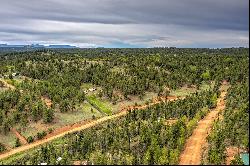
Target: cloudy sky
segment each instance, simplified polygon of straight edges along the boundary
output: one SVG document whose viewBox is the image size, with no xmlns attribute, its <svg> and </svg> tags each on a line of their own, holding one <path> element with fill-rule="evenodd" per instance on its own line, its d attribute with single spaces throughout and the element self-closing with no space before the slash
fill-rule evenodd
<svg viewBox="0 0 250 166">
<path fill-rule="evenodd" d="M 208 47 L 212 48 L 223 47 L 236 47 L 241 46 L 248 47 L 249 43 L 249 0 L 0 0 L 0 43 L 15 44 L 29 44 L 33 43 L 50 44 L 70 44 L 82 47 L 95 47 L 99 46 L 110 47 L 160 47 L 164 46 L 189 47 Z"/>
</svg>

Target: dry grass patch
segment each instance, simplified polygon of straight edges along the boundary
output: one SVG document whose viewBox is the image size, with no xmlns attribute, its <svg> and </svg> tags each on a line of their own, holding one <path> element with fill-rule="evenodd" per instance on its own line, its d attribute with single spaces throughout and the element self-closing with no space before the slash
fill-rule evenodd
<svg viewBox="0 0 250 166">
<path fill-rule="evenodd" d="M 170 126 L 174 124 L 179 120 L 177 119 L 167 119 L 169 120 L 165 120 L 164 125 L 170 125 Z"/>
<path fill-rule="evenodd" d="M 48 108 L 51 108 L 52 104 L 51 98 L 50 100 L 49 97 L 45 96 L 42 96 L 41 99 L 46 105 Z"/>
</svg>

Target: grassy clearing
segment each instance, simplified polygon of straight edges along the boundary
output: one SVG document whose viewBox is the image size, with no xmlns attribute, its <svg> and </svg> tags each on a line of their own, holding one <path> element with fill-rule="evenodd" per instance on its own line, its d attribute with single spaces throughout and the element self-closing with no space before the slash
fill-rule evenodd
<svg viewBox="0 0 250 166">
<path fill-rule="evenodd" d="M 215 83 L 213 80 L 210 84 L 205 82 L 202 82 L 202 83 L 199 90 L 197 91 L 204 91 L 209 90 L 209 89 L 214 87 Z"/>
<path fill-rule="evenodd" d="M 201 86 L 200 86 L 198 91 L 197 88 L 193 87 L 190 87 L 190 88 L 186 86 L 182 87 L 181 88 L 170 92 L 170 95 L 182 97 L 189 95 L 196 92 L 206 91 L 214 87 L 215 83 L 214 81 L 210 83 L 204 82 L 202 82 Z"/>
<path fill-rule="evenodd" d="M 94 86 L 90 83 L 83 83 L 81 86 L 81 88 L 86 90 L 93 87 Z"/>
<path fill-rule="evenodd" d="M 105 103 L 101 101 L 94 95 L 89 95 L 91 96 L 86 96 L 87 99 L 89 103 L 98 109 L 106 114 L 111 115 L 112 113 L 111 107 Z"/>
<path fill-rule="evenodd" d="M 43 130 L 39 131 L 35 126 L 37 124 L 33 123 L 35 124 L 30 124 L 29 127 L 27 127 L 24 131 L 24 128 L 21 132 L 21 133 L 26 139 L 30 136 L 34 137 L 35 135 L 36 137 L 37 133 L 42 131 Z"/>
<path fill-rule="evenodd" d="M 15 135 L 11 132 L 10 131 L 7 135 L 1 134 L 0 135 L 0 143 L 2 143 L 7 146 L 11 148 L 15 146 L 15 139 L 16 139 Z"/>
<path fill-rule="evenodd" d="M 94 114 L 95 118 L 98 118 L 102 116 L 102 114 L 87 102 L 85 101 L 84 103 L 79 106 L 78 105 L 77 111 L 71 112 L 62 113 L 60 112 L 55 112 L 55 119 L 52 123 L 48 124 L 45 124 L 41 121 L 40 121 L 36 123 L 30 123 L 26 130 L 22 130 L 22 135 L 27 138 L 29 136 L 34 136 L 36 135 L 38 131 L 43 131 L 43 130 L 47 131 L 50 128 L 56 129 L 57 128 L 63 127 L 63 126 L 72 124 L 88 119 L 92 119 L 92 118 Z"/>
<path fill-rule="evenodd" d="M 151 92 L 146 92 L 142 99 L 141 99 L 137 96 L 130 96 L 128 97 L 132 100 L 126 100 L 120 101 L 118 102 L 114 105 L 110 103 L 112 108 L 113 108 L 113 112 L 116 112 L 126 107 L 133 105 L 135 105 L 136 102 L 139 105 L 145 104 L 145 103 L 153 98 L 157 97 L 157 93 Z M 105 101 L 108 102 L 108 101 L 109 100 Z"/>
<path fill-rule="evenodd" d="M 176 96 L 183 97 L 191 94 L 196 92 L 196 88 L 193 88 L 183 87 L 181 88 L 170 92 L 171 97 L 172 96 Z"/>
<path fill-rule="evenodd" d="M 73 112 L 59 113 L 60 112 L 55 113 L 55 117 L 59 118 L 58 119 L 58 122 L 53 126 L 57 127 L 61 127 L 66 125 L 76 123 L 74 122 L 79 122 L 86 119 L 91 119 L 93 115 L 96 117 L 101 117 L 102 115 L 102 114 L 88 103 L 87 102 L 83 102 L 85 103 L 78 108 L 78 111 Z M 92 112 L 91 110 L 92 108 Z"/>
</svg>

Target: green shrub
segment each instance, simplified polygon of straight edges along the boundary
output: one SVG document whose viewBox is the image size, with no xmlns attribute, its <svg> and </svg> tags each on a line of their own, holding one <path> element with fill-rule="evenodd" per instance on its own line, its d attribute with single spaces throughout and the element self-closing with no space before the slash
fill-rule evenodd
<svg viewBox="0 0 250 166">
<path fill-rule="evenodd" d="M 15 143 L 15 147 L 17 147 L 21 146 L 21 144 L 19 138 L 16 138 Z"/>
<path fill-rule="evenodd" d="M 47 134 L 45 131 L 41 131 L 43 132 L 38 132 L 37 135 L 37 139 L 41 139 L 45 137 Z"/>
<path fill-rule="evenodd" d="M 28 144 L 29 143 L 32 143 L 34 140 L 35 139 L 31 136 L 30 135 L 27 139 Z"/>
<path fill-rule="evenodd" d="M 0 152 L 2 152 L 6 150 L 6 149 L 4 145 L 0 143 Z"/>
<path fill-rule="evenodd" d="M 53 132 L 53 128 L 49 128 L 48 131 L 49 134 Z"/>
</svg>

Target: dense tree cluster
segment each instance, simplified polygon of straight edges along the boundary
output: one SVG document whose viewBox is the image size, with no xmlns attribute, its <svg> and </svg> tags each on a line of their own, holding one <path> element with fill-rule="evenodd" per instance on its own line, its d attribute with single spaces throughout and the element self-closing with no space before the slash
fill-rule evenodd
<svg viewBox="0 0 250 166">
<path fill-rule="evenodd" d="M 209 139 L 208 159 L 210 163 L 217 164 L 223 163 L 225 158 L 225 147 L 229 145 L 239 146 L 245 148 L 249 146 L 248 132 L 249 128 L 249 98 L 248 94 L 249 90 L 248 78 L 249 70 L 249 49 L 244 48 L 210 49 L 187 49 L 165 48 L 131 49 L 99 49 L 42 50 L 23 52 L 0 53 L 0 77 L 8 78 L 10 82 L 16 89 L 6 90 L 0 93 L 0 132 L 7 133 L 11 127 L 20 124 L 24 127 L 31 121 L 35 122 L 42 120 L 46 123 L 52 122 L 54 118 L 54 113 L 58 110 L 62 112 L 74 111 L 77 104 L 85 101 L 85 94 L 81 86 L 85 83 L 90 83 L 103 89 L 99 95 L 107 98 L 113 102 L 117 101 L 117 92 L 129 100 L 130 95 L 138 95 L 142 97 L 148 90 L 159 94 L 168 94 L 167 87 L 171 90 L 179 88 L 185 85 L 195 85 L 199 88 L 202 82 L 215 81 L 214 90 L 197 93 L 182 100 L 175 102 L 162 103 L 142 111 L 138 110 L 132 111 L 125 117 L 75 134 L 69 135 L 62 139 L 59 145 L 52 143 L 44 146 L 33 154 L 29 154 L 17 161 L 11 162 L 17 164 L 37 164 L 43 162 L 54 164 L 68 164 L 73 160 L 86 160 L 91 163 L 100 164 L 178 164 L 178 158 L 186 139 L 190 135 L 198 120 L 204 117 L 209 109 L 215 107 L 221 81 L 225 80 L 229 82 L 231 86 L 227 98 L 227 104 L 223 122 L 219 121 L 214 124 L 214 130 Z M 165 125 L 165 121 L 170 118 L 179 119 L 174 125 Z M 47 107 L 42 97 L 49 98 L 52 102 L 52 107 Z M 14 79 L 13 73 L 25 78 L 19 82 Z M 45 137 L 46 133 L 38 133 L 37 138 Z M 59 163 L 56 159 L 59 155 L 63 158 Z M 0 80 L 0 89 L 5 85 Z M 29 138 L 29 142 L 33 142 L 35 138 Z M 5 147 L 0 143 L 0 151 Z"/>
<path fill-rule="evenodd" d="M 80 88 L 82 82 L 87 82 L 102 86 L 104 95 L 111 99 L 115 97 L 113 92 L 117 90 L 121 91 L 126 98 L 129 94 L 142 95 L 147 91 L 153 91 L 160 92 L 165 85 L 171 89 L 175 89 L 185 84 L 189 85 L 194 84 L 199 85 L 202 81 L 215 80 L 229 80 L 232 84 L 245 78 L 248 68 L 247 64 L 248 62 L 248 49 L 179 49 L 153 48 L 151 49 L 94 49 L 78 50 L 68 53 L 66 52 L 42 51 L 19 53 L 11 53 L 1 57 L 3 59 L 8 59 L 0 70 L 7 71 L 6 65 L 15 65 L 15 70 L 28 77 L 41 80 L 47 80 L 52 86 L 56 84 L 59 88 L 57 93 L 60 93 L 65 87 L 69 88 L 73 91 Z"/>
<path fill-rule="evenodd" d="M 5 92 L 0 93 L 0 102 L 0 132 L 6 133 L 10 131 L 10 128 L 16 124 L 20 124 L 21 126 L 26 127 L 29 121 L 33 121 L 35 122 L 41 119 L 46 123 L 48 123 L 52 121 L 54 116 L 54 110 L 51 109 L 53 108 L 48 108 L 45 104 L 41 99 L 41 98 L 38 94 L 33 91 L 25 91 L 24 89 L 20 92 L 19 88 L 18 88 L 14 90 L 3 91 Z M 26 85 L 28 84 L 23 83 Z"/>
<path fill-rule="evenodd" d="M 118 120 L 113 120 L 90 129 L 65 136 L 59 143 L 51 143 L 43 147 L 32 154 L 28 154 L 17 161 L 13 161 L 14 164 L 38 164 L 44 162 L 51 164 L 69 164 L 73 160 L 86 160 L 90 163 L 99 164 L 177 164 L 181 150 L 182 150 L 186 139 L 191 133 L 198 121 L 205 116 L 212 101 L 214 92 L 212 91 L 207 91 L 205 92 L 197 93 L 182 100 L 163 103 L 152 106 L 145 110 L 131 110 L 125 117 Z M 165 123 L 168 118 L 178 119 L 177 122 L 171 125 Z M 56 159 L 60 157 L 64 158 L 58 163 Z"/>
</svg>

